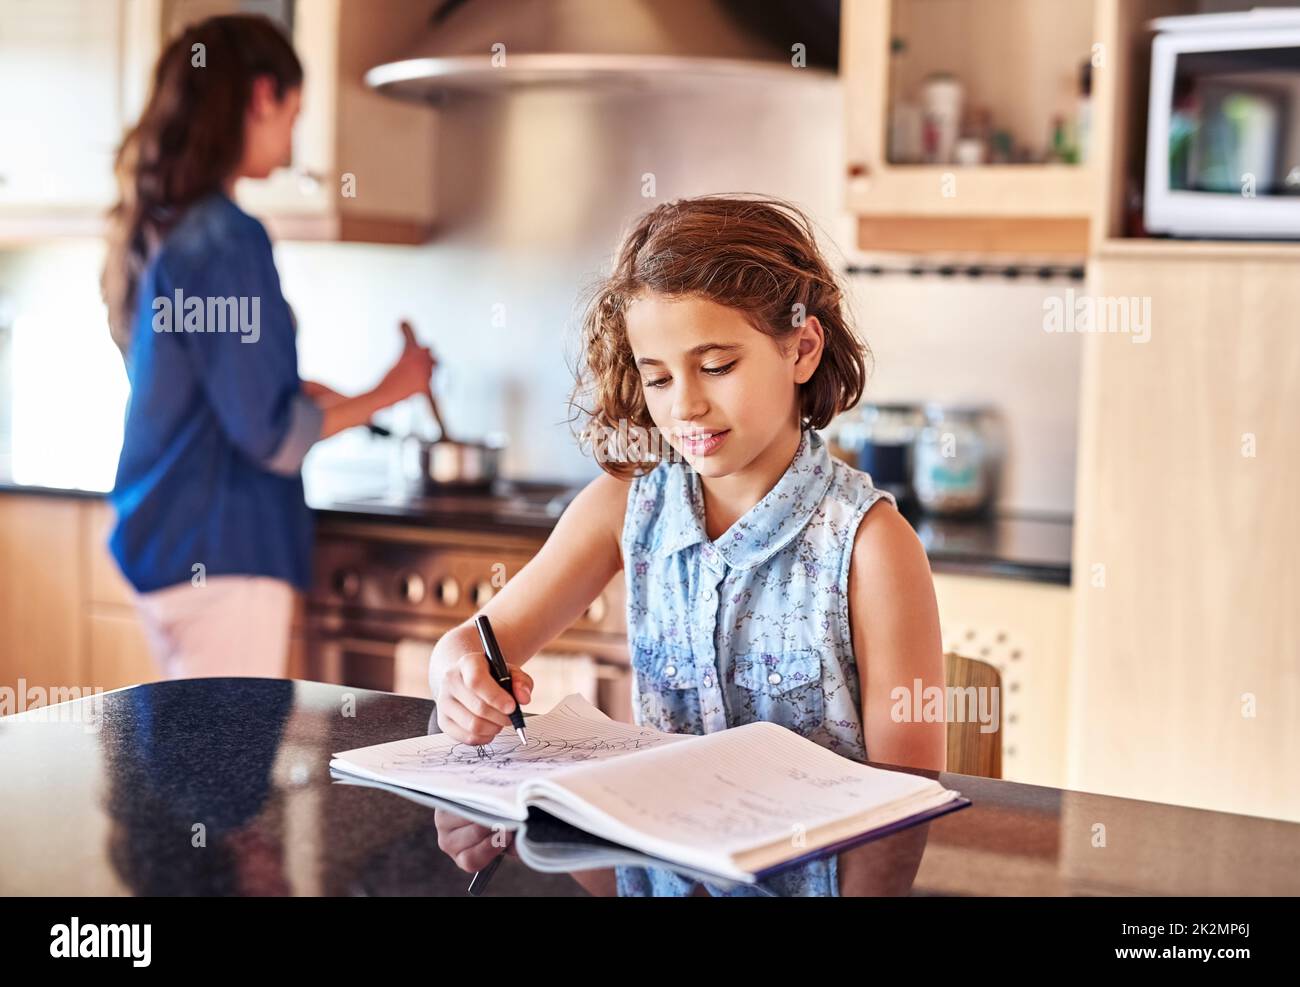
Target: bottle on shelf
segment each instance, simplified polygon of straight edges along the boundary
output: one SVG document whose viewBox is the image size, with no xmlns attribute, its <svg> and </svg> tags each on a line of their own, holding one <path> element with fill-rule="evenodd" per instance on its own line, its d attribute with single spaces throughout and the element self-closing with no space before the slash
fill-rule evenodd
<svg viewBox="0 0 1300 987">
<path fill-rule="evenodd" d="M 1078 163 L 1086 163 L 1088 159 L 1088 150 L 1091 139 L 1092 121 L 1092 101 L 1091 97 L 1092 79 L 1092 64 L 1090 60 L 1085 60 L 1080 67 L 1079 76 L 1079 93 L 1075 126 L 1075 141 L 1077 148 Z"/>
</svg>

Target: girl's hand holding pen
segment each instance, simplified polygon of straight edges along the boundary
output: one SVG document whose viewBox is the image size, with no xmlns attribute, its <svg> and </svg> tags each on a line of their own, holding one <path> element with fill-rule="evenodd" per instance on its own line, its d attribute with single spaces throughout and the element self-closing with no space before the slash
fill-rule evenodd
<svg viewBox="0 0 1300 987">
<path fill-rule="evenodd" d="M 468 652 L 449 662 L 440 661 L 435 654 L 430 666 L 430 682 L 437 708 L 437 722 L 442 731 L 462 743 L 477 745 L 490 743 L 503 728 L 513 729 L 509 714 L 515 709 L 516 701 L 497 682 L 491 674 L 485 653 L 481 650 Z M 516 665 L 508 665 L 515 694 L 521 707 L 530 701 L 533 682 L 529 674 Z"/>
</svg>

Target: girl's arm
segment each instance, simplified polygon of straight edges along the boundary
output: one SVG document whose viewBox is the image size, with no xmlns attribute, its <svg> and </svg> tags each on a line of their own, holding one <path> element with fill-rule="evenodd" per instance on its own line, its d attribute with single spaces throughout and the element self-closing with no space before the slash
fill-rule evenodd
<svg viewBox="0 0 1300 987">
<path fill-rule="evenodd" d="M 936 686 L 944 696 L 944 663 L 937 605 L 928 560 L 921 544 L 908 522 L 887 501 L 869 509 L 857 530 L 850 567 L 849 601 L 853 643 L 862 688 L 863 722 L 868 759 L 876 762 L 941 771 L 946 768 L 946 723 L 895 719 L 893 712 L 900 698 L 894 689 L 905 689 L 906 710 L 925 709 L 929 689 Z M 921 700 L 914 698 L 920 679 Z"/>
<path fill-rule="evenodd" d="M 512 681 L 523 705 L 529 701 L 532 678 L 518 667 L 573 623 L 622 567 L 620 541 L 629 483 L 604 474 L 586 486 L 564 512 L 542 549 L 478 612 L 488 616 L 501 649 L 511 667 Z M 440 638 L 430 657 L 429 678 L 440 728 L 462 743 L 487 744 L 508 722 L 515 701 L 489 676 L 480 640 L 471 618 Z"/>
</svg>

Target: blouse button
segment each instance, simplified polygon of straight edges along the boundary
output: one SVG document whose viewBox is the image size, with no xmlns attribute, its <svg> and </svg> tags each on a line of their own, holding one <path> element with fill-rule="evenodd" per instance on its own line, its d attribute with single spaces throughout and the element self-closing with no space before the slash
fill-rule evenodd
<svg viewBox="0 0 1300 987">
<path fill-rule="evenodd" d="M 713 680 L 711 676 L 706 676 L 703 681 L 704 688 L 711 688 L 713 684 Z"/>
<path fill-rule="evenodd" d="M 702 594 L 703 599 L 707 601 L 711 600 L 713 596 L 713 592 L 709 589 L 705 589 Z"/>
<path fill-rule="evenodd" d="M 780 674 L 774 671 L 768 675 L 768 682 L 773 685 L 779 684 L 782 678 Z"/>
<path fill-rule="evenodd" d="M 677 670 L 675 665 L 668 665 L 664 670 L 664 674 L 669 677 L 675 676 Z"/>
</svg>

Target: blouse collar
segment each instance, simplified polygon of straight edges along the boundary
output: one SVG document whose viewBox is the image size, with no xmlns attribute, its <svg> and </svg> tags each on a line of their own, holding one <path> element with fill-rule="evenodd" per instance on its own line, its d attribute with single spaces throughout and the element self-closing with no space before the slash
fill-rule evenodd
<svg viewBox="0 0 1300 987">
<path fill-rule="evenodd" d="M 824 439 L 813 429 L 804 429 L 794 458 L 778 482 L 752 507 L 714 542 L 705 533 L 702 483 L 696 470 L 685 462 L 665 464 L 668 474 L 664 489 L 664 509 L 661 515 L 657 555 L 666 556 L 699 543 L 707 562 L 719 557 L 733 568 L 751 568 L 762 563 L 788 544 L 805 526 L 824 497 L 832 478 L 832 460 Z"/>
</svg>

